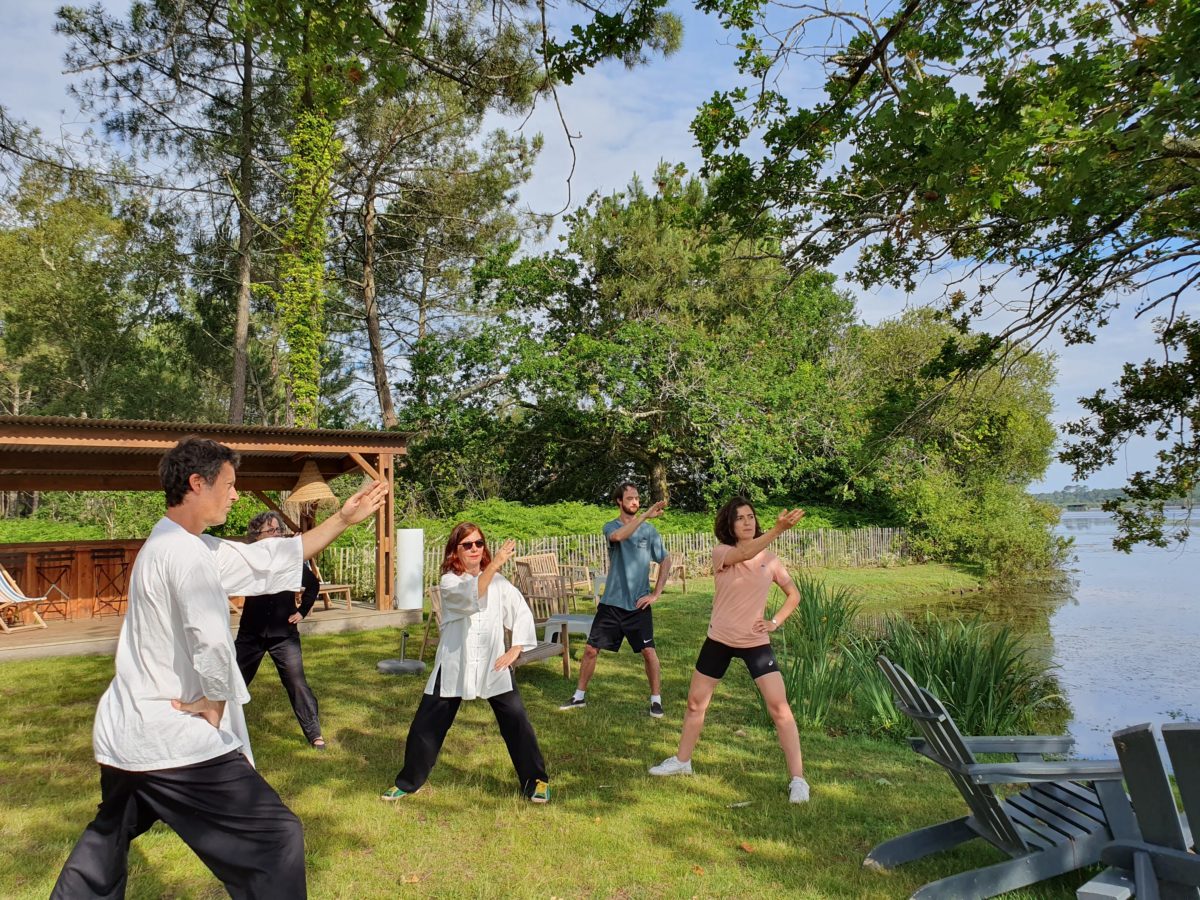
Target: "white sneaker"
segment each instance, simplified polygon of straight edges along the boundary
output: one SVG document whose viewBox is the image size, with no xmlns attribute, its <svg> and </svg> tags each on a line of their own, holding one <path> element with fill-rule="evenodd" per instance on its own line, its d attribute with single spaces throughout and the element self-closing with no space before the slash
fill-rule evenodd
<svg viewBox="0 0 1200 900">
<path fill-rule="evenodd" d="M 690 760 L 685 762 L 678 760 L 676 756 L 671 756 L 658 765 L 648 768 L 649 774 L 657 776 L 689 775 L 693 774 Z"/>
<path fill-rule="evenodd" d="M 795 804 L 799 804 L 808 802 L 810 798 L 810 788 L 805 778 L 799 776 L 792 779 L 789 788 L 789 798 L 791 803 Z"/>
</svg>

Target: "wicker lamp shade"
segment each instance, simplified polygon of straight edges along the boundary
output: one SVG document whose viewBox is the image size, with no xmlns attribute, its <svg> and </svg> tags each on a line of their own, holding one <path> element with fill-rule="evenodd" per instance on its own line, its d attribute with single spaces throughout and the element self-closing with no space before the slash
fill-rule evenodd
<svg viewBox="0 0 1200 900">
<path fill-rule="evenodd" d="M 337 506 L 339 501 L 323 478 L 315 462 L 309 459 L 304 464 L 296 484 L 289 496 L 284 502 L 285 506 L 296 508 L 315 503 L 319 506 Z"/>
</svg>

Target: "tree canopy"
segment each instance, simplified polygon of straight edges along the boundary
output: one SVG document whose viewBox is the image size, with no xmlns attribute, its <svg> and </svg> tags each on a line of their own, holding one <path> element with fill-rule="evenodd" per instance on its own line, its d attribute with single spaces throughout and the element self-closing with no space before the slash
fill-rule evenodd
<svg viewBox="0 0 1200 900">
<path fill-rule="evenodd" d="M 1120 521 L 1128 539 L 1163 542 L 1161 505 L 1165 497 L 1190 494 L 1200 472 L 1198 327 L 1188 311 L 1200 274 L 1200 16 L 1191 0 L 1133 3 L 1065 0 L 969 3 L 921 0 L 857 10 L 823 3 L 777 4 L 769 0 L 700 0 L 741 38 L 740 69 L 754 85 L 715 94 L 693 121 L 720 212 L 751 233 L 781 232 L 794 266 L 825 265 L 851 250 L 851 277 L 866 286 L 888 284 L 910 291 L 933 272 L 943 279 L 943 313 L 965 331 L 968 321 L 987 321 L 990 333 L 952 349 L 941 360 L 946 372 L 986 366 L 1015 341 L 1036 343 L 1056 328 L 1068 343 L 1090 342 L 1121 305 L 1156 319 L 1163 358 L 1126 366 L 1114 387 L 1082 400 L 1089 415 L 1069 428 L 1070 444 L 1063 456 L 1081 478 L 1109 463 L 1131 435 L 1152 434 L 1165 444 L 1154 471 L 1134 473 L 1126 491 L 1141 507 L 1122 507 Z M 812 103 L 790 88 L 789 67 L 822 74 L 824 94 Z M 759 138 L 765 150 L 758 160 L 746 149 Z"/>
</svg>

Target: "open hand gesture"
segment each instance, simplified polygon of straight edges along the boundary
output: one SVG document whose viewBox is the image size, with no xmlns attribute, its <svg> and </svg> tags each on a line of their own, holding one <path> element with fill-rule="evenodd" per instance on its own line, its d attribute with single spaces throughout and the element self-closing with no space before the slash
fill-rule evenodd
<svg viewBox="0 0 1200 900">
<path fill-rule="evenodd" d="M 645 519 L 650 519 L 658 517 L 662 515 L 666 507 L 666 501 L 657 501 L 648 508 L 645 514 Z"/>
<path fill-rule="evenodd" d="M 344 502 L 338 514 L 347 526 L 353 525 L 363 521 L 373 514 L 382 507 L 388 496 L 388 487 L 386 483 L 377 481 L 365 486 Z"/>
<path fill-rule="evenodd" d="M 778 515 L 776 523 L 776 527 L 780 532 L 784 532 L 794 527 L 805 514 L 805 510 L 798 508 L 790 511 L 785 508 Z"/>
<path fill-rule="evenodd" d="M 505 540 L 494 554 L 492 558 L 492 565 L 497 571 L 507 563 L 515 551 L 516 547 L 515 540 L 510 538 Z"/>
<path fill-rule="evenodd" d="M 496 659 L 493 670 L 498 672 L 511 667 L 520 654 L 522 649 L 520 645 L 514 645 Z"/>
</svg>

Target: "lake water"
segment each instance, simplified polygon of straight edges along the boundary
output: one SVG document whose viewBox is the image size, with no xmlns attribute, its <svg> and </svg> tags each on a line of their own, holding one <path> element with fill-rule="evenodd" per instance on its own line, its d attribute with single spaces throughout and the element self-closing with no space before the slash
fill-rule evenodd
<svg viewBox="0 0 1200 900">
<path fill-rule="evenodd" d="M 1074 755 L 1085 758 L 1113 758 L 1112 730 L 1146 721 L 1158 724 L 1179 719 L 1200 720 L 1200 673 L 1196 664 L 1200 646 L 1200 534 L 1195 533 L 1189 542 L 1172 549 L 1137 547 L 1128 555 L 1111 548 L 1116 526 L 1108 514 L 1066 512 L 1057 530 L 1075 539 L 1074 584 L 1067 589 L 1067 598 L 1050 615 L 1053 660 L 1073 713 L 1068 732 L 1078 741 Z"/>
<path fill-rule="evenodd" d="M 1112 549 L 1116 526 L 1111 515 L 1099 512 L 1064 512 L 1056 533 L 1073 538 L 1075 559 L 1069 566 L 1070 578 L 1050 588 L 996 591 L 963 598 L 957 605 L 963 614 L 981 613 L 988 619 L 1009 622 L 1044 645 L 1056 667 L 1056 674 L 1073 712 L 1067 730 L 1077 740 L 1072 756 L 1091 759 L 1115 757 L 1110 734 L 1117 729 L 1147 721 L 1157 724 L 1178 720 L 1200 720 L 1200 670 L 1196 664 L 1200 648 L 1200 528 L 1187 543 L 1167 550 L 1138 546 L 1129 555 Z"/>
</svg>

